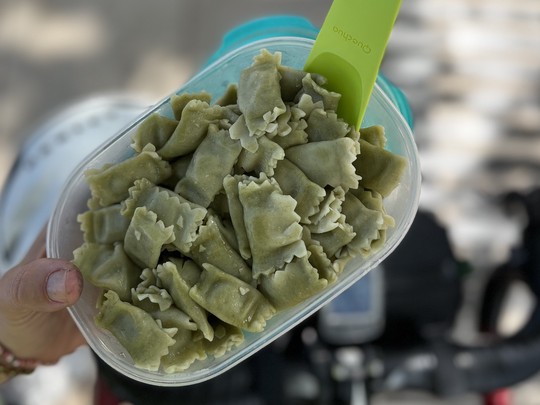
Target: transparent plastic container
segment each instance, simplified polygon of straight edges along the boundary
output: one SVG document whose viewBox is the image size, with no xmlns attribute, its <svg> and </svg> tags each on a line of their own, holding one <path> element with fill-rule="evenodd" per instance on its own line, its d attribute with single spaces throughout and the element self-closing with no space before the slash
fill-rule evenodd
<svg viewBox="0 0 540 405">
<path fill-rule="evenodd" d="M 373 92 L 362 126 L 383 125 L 386 130 L 388 149 L 407 158 L 409 163 L 401 183 L 385 201 L 386 211 L 396 219 L 395 227 L 388 230 L 386 243 L 382 249 L 368 258 L 356 258 L 349 263 L 336 282 L 306 301 L 271 318 L 262 333 L 245 333 L 245 342 L 219 358 L 210 357 L 203 361 L 197 361 L 186 371 L 173 374 L 147 371 L 135 367 L 130 357 L 111 334 L 97 327 L 94 322 L 99 289 L 85 282 L 81 299 L 70 309 L 70 313 L 91 347 L 106 363 L 119 372 L 133 379 L 150 384 L 164 386 L 180 386 L 198 383 L 219 375 L 247 358 L 311 315 L 375 267 L 396 248 L 408 230 L 417 212 L 421 180 L 418 154 L 411 130 L 403 117 L 377 84 Z M 167 97 L 138 118 L 135 122 L 89 156 L 72 174 L 64 188 L 50 220 L 47 237 L 47 250 L 49 257 L 71 259 L 73 250 L 82 244 L 83 238 L 76 215 L 85 211 L 90 192 L 84 177 L 85 170 L 121 161 L 133 155 L 130 145 L 132 136 L 137 127 L 145 117 L 154 112 L 172 116 Z M 173 94 L 208 90 L 216 99 L 224 92 L 229 83 L 237 83 L 242 69 L 252 64 L 253 57 L 265 48 L 272 52 L 281 51 L 283 64 L 301 69 L 314 43 L 312 39 L 293 37 L 277 37 L 256 41 L 235 50 L 216 60 Z"/>
</svg>

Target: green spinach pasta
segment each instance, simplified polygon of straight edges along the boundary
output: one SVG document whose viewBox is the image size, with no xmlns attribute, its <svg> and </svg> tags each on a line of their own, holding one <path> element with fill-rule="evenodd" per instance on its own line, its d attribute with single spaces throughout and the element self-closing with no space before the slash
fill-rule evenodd
<svg viewBox="0 0 540 405">
<path fill-rule="evenodd" d="M 259 333 L 277 312 L 293 307 L 335 282 L 351 258 L 370 255 L 384 244 L 387 229 L 395 222 L 384 210 L 383 199 L 397 187 L 408 162 L 404 158 L 386 150 L 384 128 L 377 126 L 356 130 L 335 114 L 341 96 L 325 88 L 325 78 L 281 65 L 281 54 L 262 51 L 216 103 L 208 92 L 173 95 L 169 101 L 171 114 L 152 113 L 140 124 L 132 137 L 132 158 L 85 172 L 91 195 L 87 211 L 78 216 L 85 242 L 74 251 L 74 263 L 81 269 L 86 281 L 103 290 L 95 323 L 112 334 L 127 351 L 138 368 L 174 374 L 187 369 L 196 361 L 220 356 L 242 343 L 245 333 Z"/>
</svg>

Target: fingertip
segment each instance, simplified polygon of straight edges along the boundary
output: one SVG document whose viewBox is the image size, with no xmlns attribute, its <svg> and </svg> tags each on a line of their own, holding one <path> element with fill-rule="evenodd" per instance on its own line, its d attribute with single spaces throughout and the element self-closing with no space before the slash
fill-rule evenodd
<svg viewBox="0 0 540 405">
<path fill-rule="evenodd" d="M 70 262 L 62 260 L 55 260 L 51 261 L 49 258 L 49 264 L 55 268 L 48 276 L 46 283 L 46 289 L 47 295 L 50 301 L 68 306 L 74 304 L 78 299 L 82 291 L 83 283 L 82 276 L 78 268 Z"/>
<path fill-rule="evenodd" d="M 82 276 L 78 268 L 67 260 L 43 258 L 16 266 L 4 274 L 0 280 L 0 307 L 10 310 L 21 309 L 39 311 L 54 311 L 76 303 L 82 291 Z"/>
<path fill-rule="evenodd" d="M 65 282 L 66 300 L 65 302 L 69 305 L 76 303 L 80 296 L 82 292 L 83 286 L 83 280 L 82 275 L 78 268 L 70 263 L 70 266 L 66 270 Z"/>
</svg>

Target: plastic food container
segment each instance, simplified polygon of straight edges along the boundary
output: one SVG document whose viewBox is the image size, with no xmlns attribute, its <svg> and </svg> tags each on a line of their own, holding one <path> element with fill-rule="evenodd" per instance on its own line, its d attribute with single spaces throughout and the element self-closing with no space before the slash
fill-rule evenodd
<svg viewBox="0 0 540 405">
<path fill-rule="evenodd" d="M 362 126 L 383 125 L 386 130 L 388 149 L 407 158 L 409 163 L 401 184 L 385 201 L 387 212 L 395 218 L 396 226 L 388 230 L 386 243 L 383 248 L 368 258 L 357 258 L 351 261 L 336 282 L 301 304 L 277 314 L 269 320 L 264 331 L 260 333 L 245 333 L 245 342 L 219 358 L 208 357 L 205 361 L 197 361 L 186 371 L 173 374 L 146 371 L 135 367 L 130 357 L 113 336 L 95 325 L 96 305 L 100 290 L 86 282 L 81 299 L 70 309 L 70 313 L 91 347 L 108 365 L 130 378 L 149 384 L 164 386 L 180 386 L 198 383 L 217 376 L 250 356 L 311 315 L 375 267 L 396 248 L 408 230 L 417 212 L 421 180 L 417 150 L 411 130 L 404 119 L 379 86 L 375 86 Z M 93 153 L 72 173 L 63 190 L 49 224 L 47 239 L 47 249 L 49 257 L 71 259 L 73 250 L 82 244 L 83 236 L 76 216 L 85 210 L 90 191 L 84 177 L 84 171 L 90 168 L 98 168 L 107 163 L 115 163 L 130 157 L 133 153 L 130 147 L 131 138 L 136 128 L 146 116 L 154 112 L 172 116 L 167 97 L 140 117 L 131 125 Z M 216 99 L 223 93 L 230 82 L 238 82 L 241 70 L 250 65 L 254 56 L 263 48 L 282 53 L 282 64 L 301 69 L 314 42 L 310 39 L 291 37 L 277 37 L 257 41 L 232 51 L 210 65 L 174 93 L 209 91 Z"/>
</svg>

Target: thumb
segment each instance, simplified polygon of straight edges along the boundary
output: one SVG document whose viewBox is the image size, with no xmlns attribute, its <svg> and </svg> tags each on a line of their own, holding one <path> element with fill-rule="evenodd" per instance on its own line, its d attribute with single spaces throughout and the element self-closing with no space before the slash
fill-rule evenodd
<svg viewBox="0 0 540 405">
<path fill-rule="evenodd" d="M 0 307 L 13 310 L 21 309 L 44 312 L 50 312 L 59 310 L 75 303 L 81 295 L 83 282 L 81 274 L 77 267 L 68 261 L 57 259 L 50 259 L 42 258 L 16 266 L 5 274 L 0 280 Z"/>
</svg>

